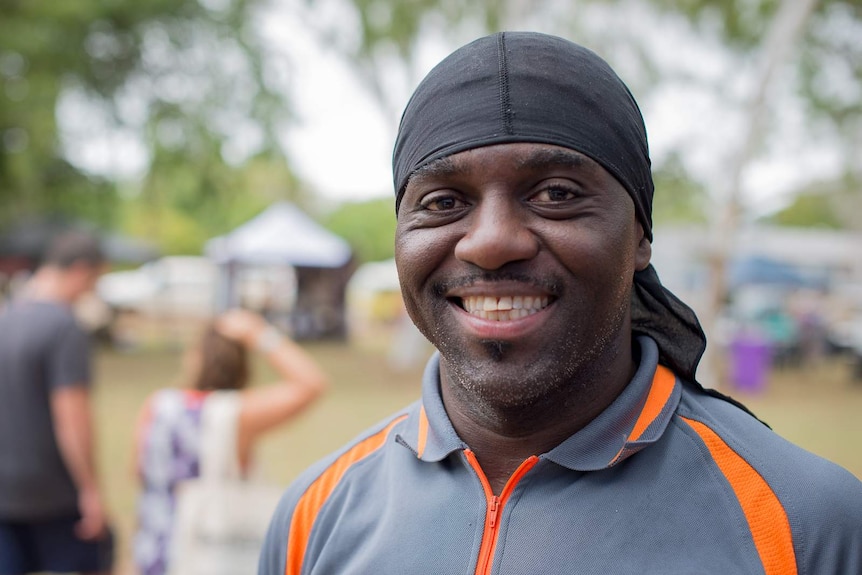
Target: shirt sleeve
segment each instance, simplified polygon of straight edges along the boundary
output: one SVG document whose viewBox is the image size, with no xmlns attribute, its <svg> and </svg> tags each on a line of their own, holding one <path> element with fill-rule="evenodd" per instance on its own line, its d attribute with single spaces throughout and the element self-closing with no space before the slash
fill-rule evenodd
<svg viewBox="0 0 862 575">
<path fill-rule="evenodd" d="M 286 567 L 286 555 L 290 521 L 293 509 L 288 501 L 290 497 L 287 493 L 282 499 L 274 514 L 265 540 L 260 555 L 258 567 L 258 575 L 284 575 Z"/>
<path fill-rule="evenodd" d="M 342 452 L 338 451 L 318 461 L 303 472 L 287 489 L 281 499 L 273 515 L 260 555 L 258 567 L 258 575 L 283 575 L 287 572 L 288 546 L 293 516 L 300 499 L 311 485 L 325 470 L 329 468 Z M 307 558 L 302 567 L 302 573 L 310 572 L 309 564 L 314 563 Z"/>
<path fill-rule="evenodd" d="M 91 381 L 90 350 L 89 336 L 74 322 L 70 322 L 62 328 L 54 346 L 49 350 L 46 365 L 46 378 L 50 391 L 70 386 L 89 386 Z"/>
<path fill-rule="evenodd" d="M 794 539 L 799 542 L 798 556 L 800 573 L 839 575 L 862 572 L 862 483 L 849 472 L 836 466 L 830 465 L 818 471 L 820 476 L 807 484 L 816 487 L 814 496 L 795 504 L 797 515 L 806 518 L 795 525 Z"/>
</svg>

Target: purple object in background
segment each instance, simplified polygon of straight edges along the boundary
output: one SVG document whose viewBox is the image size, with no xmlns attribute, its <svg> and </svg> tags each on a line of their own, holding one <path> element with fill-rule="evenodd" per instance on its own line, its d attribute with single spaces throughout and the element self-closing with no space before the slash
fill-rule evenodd
<svg viewBox="0 0 862 575">
<path fill-rule="evenodd" d="M 731 355 L 731 376 L 734 387 L 739 390 L 749 392 L 761 392 L 765 387 L 767 378 L 771 365 L 771 347 L 768 341 L 763 337 L 754 333 L 743 332 L 733 339 L 730 347 Z"/>
</svg>

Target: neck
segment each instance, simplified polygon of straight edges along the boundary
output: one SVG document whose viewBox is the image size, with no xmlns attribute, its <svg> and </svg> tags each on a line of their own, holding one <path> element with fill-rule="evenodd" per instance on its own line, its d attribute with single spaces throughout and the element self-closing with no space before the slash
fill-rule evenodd
<svg viewBox="0 0 862 575">
<path fill-rule="evenodd" d="M 26 285 L 24 292 L 25 297 L 36 300 L 53 302 L 65 305 L 72 305 L 77 297 L 73 289 L 69 288 L 69 283 L 64 280 L 64 274 L 62 270 L 52 267 L 39 268 Z"/>
</svg>

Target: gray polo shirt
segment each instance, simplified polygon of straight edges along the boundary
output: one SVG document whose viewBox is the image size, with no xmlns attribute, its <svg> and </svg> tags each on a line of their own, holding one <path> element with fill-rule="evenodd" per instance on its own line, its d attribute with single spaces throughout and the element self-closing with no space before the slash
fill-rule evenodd
<svg viewBox="0 0 862 575">
<path fill-rule="evenodd" d="M 629 386 L 600 416 L 554 449 L 526 459 L 500 494 L 494 496 L 469 447 L 455 434 L 439 395 L 438 357 L 431 358 L 424 377 L 422 400 L 367 432 L 340 451 L 311 467 L 288 490 L 275 513 L 261 558 L 259 575 L 364 574 L 608 574 L 862 574 L 862 484 L 846 470 L 788 443 L 741 409 L 682 381 L 658 362 L 658 348 L 650 338 L 640 337 L 641 365 Z"/>
<path fill-rule="evenodd" d="M 78 326 L 70 309 L 58 304 L 40 301 L 17 301 L 0 310 L 0 520 L 32 520 L 67 515 L 77 510 L 76 489 L 61 457 L 55 438 L 50 405 L 50 394 L 57 389 L 73 385 L 88 385 L 90 381 L 89 337 Z"/>
</svg>

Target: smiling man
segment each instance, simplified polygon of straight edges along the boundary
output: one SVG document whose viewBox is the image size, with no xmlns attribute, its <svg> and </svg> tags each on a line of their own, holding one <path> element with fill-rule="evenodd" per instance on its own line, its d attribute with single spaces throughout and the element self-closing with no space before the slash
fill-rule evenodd
<svg viewBox="0 0 862 575">
<path fill-rule="evenodd" d="M 862 484 L 848 472 L 779 438 L 739 404 L 696 383 L 696 368 L 706 342 L 694 313 L 663 287 L 650 263 L 652 183 L 645 128 L 636 102 L 617 75 L 593 52 L 560 38 L 532 33 L 501 33 L 477 40 L 450 55 L 423 79 L 404 112 L 393 157 L 397 217 L 396 256 L 403 296 L 412 320 L 438 350 L 426 368 L 421 400 L 367 432 L 302 475 L 289 490 L 276 513 L 261 560 L 261 575 L 361 574 L 692 573 L 862 573 Z"/>
</svg>

